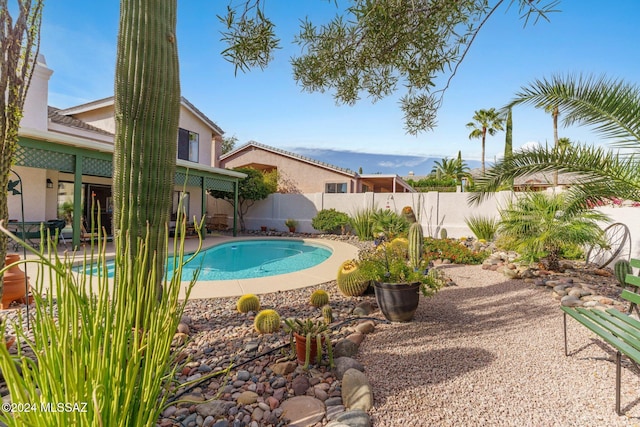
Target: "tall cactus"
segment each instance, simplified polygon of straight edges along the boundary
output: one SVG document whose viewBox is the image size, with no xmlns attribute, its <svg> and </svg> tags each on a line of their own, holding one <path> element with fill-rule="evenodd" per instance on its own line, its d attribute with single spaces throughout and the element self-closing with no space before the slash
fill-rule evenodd
<svg viewBox="0 0 640 427">
<path fill-rule="evenodd" d="M 149 245 L 143 249 L 149 254 L 147 265 L 142 267 L 143 271 L 150 271 L 151 263 L 155 260 L 157 271 L 163 271 L 166 261 L 165 242 L 172 201 L 177 150 L 177 140 L 180 100 L 179 70 L 176 37 L 176 18 L 177 0 L 122 0 L 121 5 L 115 76 L 115 117 L 116 127 L 114 145 L 113 170 L 114 221 L 116 252 L 133 260 L 139 249 L 139 240 L 149 236 Z M 153 303 L 154 295 L 159 298 L 159 288 L 162 284 L 162 277 L 156 277 L 156 289 L 147 289 L 144 299 Z M 124 283 L 136 283 L 132 271 L 116 271 L 116 275 L 125 279 Z"/>
<path fill-rule="evenodd" d="M 420 223 L 416 222 L 410 226 L 408 234 L 408 250 L 410 265 L 415 269 L 419 268 L 420 264 L 422 260 L 424 237 L 423 236 L 423 229 Z"/>
<path fill-rule="evenodd" d="M 16 5 L 9 6 L 6 1 L 0 2 L 0 19 L 2 23 L 0 27 L 0 53 L 2 57 L 0 72 L 0 92 L 2 96 L 0 103 L 0 220 L 7 222 L 9 217 L 7 192 L 14 155 L 18 142 L 18 132 L 23 114 L 24 104 L 35 66 L 38 55 L 40 43 L 40 31 L 42 19 L 43 0 L 19 0 Z M 5 256 L 7 252 L 7 237 L 4 233 L 0 233 L 0 271 L 5 265 Z M 3 278 L 0 274 L 0 297 L 3 292 Z M 12 19 L 11 12 L 17 12 L 17 16 Z"/>
</svg>

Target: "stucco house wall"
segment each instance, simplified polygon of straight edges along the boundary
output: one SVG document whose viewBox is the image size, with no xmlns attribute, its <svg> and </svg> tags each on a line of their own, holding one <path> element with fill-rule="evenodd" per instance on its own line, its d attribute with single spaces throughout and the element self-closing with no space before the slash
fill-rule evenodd
<svg viewBox="0 0 640 427">
<path fill-rule="evenodd" d="M 288 157 L 284 155 L 266 150 L 259 147 L 250 146 L 245 149 L 234 152 L 227 157 L 221 158 L 221 167 L 230 168 L 249 166 L 263 170 L 270 170 L 274 167 L 290 182 L 298 193 L 309 193 L 324 192 L 327 183 L 347 183 L 347 193 L 357 192 L 357 179 L 346 172 L 341 172 L 295 158 Z"/>
</svg>

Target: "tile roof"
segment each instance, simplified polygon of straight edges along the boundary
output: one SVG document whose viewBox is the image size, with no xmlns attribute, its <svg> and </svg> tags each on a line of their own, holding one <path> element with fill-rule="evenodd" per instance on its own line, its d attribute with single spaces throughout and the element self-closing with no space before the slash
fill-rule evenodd
<svg viewBox="0 0 640 427">
<path fill-rule="evenodd" d="M 104 130 L 91 125 L 81 120 L 75 118 L 71 116 L 65 115 L 58 113 L 63 110 L 61 110 L 51 106 L 48 106 L 48 117 L 51 122 L 63 125 L 69 127 L 75 128 L 96 133 L 107 136 L 114 136 L 113 133 Z"/>
<path fill-rule="evenodd" d="M 220 159 L 222 160 L 250 147 L 255 147 L 297 159 L 328 169 L 329 169 L 354 176 L 358 175 L 352 170 L 347 168 L 343 168 L 324 162 L 292 152 L 271 146 L 259 143 L 255 141 L 251 141 L 221 156 Z"/>
</svg>

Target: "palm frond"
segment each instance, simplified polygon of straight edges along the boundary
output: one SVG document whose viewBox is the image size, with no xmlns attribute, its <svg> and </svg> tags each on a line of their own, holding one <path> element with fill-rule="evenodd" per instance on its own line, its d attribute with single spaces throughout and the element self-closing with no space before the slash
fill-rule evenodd
<svg viewBox="0 0 640 427">
<path fill-rule="evenodd" d="M 514 99 L 504 108 L 505 110 L 518 104 L 538 106 L 556 105 L 562 113 L 564 118 L 563 123 L 567 126 L 575 124 L 593 126 L 595 131 L 605 138 L 611 139 L 614 145 L 620 147 L 640 148 L 640 87 L 620 80 L 607 78 L 606 76 L 557 75 L 547 79 L 537 80 L 517 93 Z"/>
</svg>

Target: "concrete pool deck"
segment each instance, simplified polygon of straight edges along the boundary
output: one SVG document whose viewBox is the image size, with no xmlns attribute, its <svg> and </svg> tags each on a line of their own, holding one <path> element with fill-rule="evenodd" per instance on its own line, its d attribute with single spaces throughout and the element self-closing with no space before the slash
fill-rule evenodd
<svg viewBox="0 0 640 427">
<path fill-rule="evenodd" d="M 249 293 L 261 294 L 307 287 L 335 280 L 338 269 L 343 261 L 357 257 L 358 248 L 345 242 L 335 240 L 314 238 L 292 237 L 240 236 L 236 237 L 215 234 L 206 236 L 202 243 L 202 250 L 227 242 L 253 240 L 275 240 L 279 239 L 292 240 L 302 240 L 326 246 L 332 250 L 331 256 L 323 262 L 310 268 L 290 273 L 259 278 L 209 281 L 197 281 L 193 287 L 189 299 L 201 299 L 238 296 Z M 187 238 L 185 242 L 185 253 L 194 252 L 198 246 L 198 238 Z M 107 259 L 113 258 L 115 254 L 113 243 L 108 241 L 105 250 Z M 90 244 L 76 250 L 75 261 L 82 260 L 83 250 L 90 251 Z M 29 263 L 27 267 L 33 288 L 36 274 L 32 271 L 34 263 Z M 42 287 L 47 290 L 52 288 L 46 276 Z M 59 249 L 59 254 L 63 258 L 65 251 L 70 250 L 62 245 Z M 181 294 L 184 299 L 187 282 L 182 282 Z M 36 259 L 35 255 L 27 254 L 27 259 Z M 174 247 L 171 239 L 170 248 Z"/>
</svg>

